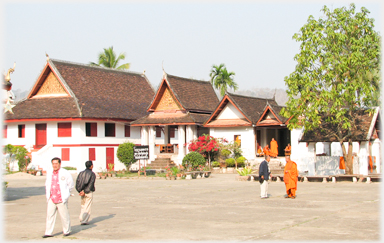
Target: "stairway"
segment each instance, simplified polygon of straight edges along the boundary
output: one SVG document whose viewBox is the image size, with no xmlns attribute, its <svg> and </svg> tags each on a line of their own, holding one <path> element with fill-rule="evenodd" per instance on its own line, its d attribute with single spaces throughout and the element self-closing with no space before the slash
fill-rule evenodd
<svg viewBox="0 0 384 243">
<path fill-rule="evenodd" d="M 171 159 L 172 154 L 168 155 L 166 154 L 162 154 L 164 155 L 158 155 L 156 159 L 146 166 L 150 167 L 150 169 L 161 170 L 166 168 L 167 166 L 172 167 L 176 166 L 176 165 Z"/>
<path fill-rule="evenodd" d="M 279 161 L 281 160 L 271 158 L 269 165 L 270 171 L 272 175 L 283 175 L 284 173 L 284 168 L 285 166 Z M 255 164 L 255 173 L 258 173 L 260 164 L 262 162 L 258 162 L 260 163 Z"/>
</svg>

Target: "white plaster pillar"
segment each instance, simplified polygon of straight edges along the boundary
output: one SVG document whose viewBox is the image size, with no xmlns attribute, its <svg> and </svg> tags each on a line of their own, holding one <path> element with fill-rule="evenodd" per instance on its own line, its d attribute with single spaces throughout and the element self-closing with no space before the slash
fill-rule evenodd
<svg viewBox="0 0 384 243">
<path fill-rule="evenodd" d="M 178 143 L 179 147 L 178 152 L 178 164 L 182 164 L 182 160 L 185 156 L 185 149 L 184 144 L 186 143 L 185 140 L 186 136 L 185 131 L 185 126 L 183 125 L 179 125 L 178 128 Z"/>
<path fill-rule="evenodd" d="M 357 174 L 368 175 L 368 159 L 369 151 L 368 153 L 369 146 L 369 142 L 367 141 L 365 142 L 361 142 L 360 146 L 359 157 L 359 163 L 356 163 L 356 165 L 354 160 L 354 164 L 353 169 L 353 174 Z M 355 169 L 356 167 L 356 171 Z"/>
<path fill-rule="evenodd" d="M 154 161 L 155 159 L 155 139 L 156 133 L 155 126 L 150 126 L 148 130 L 148 136 L 149 154 L 149 160 L 148 162 Z"/>
<path fill-rule="evenodd" d="M 169 142 L 168 143 L 169 137 L 169 126 L 167 125 L 165 126 L 164 127 L 164 143 L 166 146 Z"/>
<path fill-rule="evenodd" d="M 187 142 L 186 149 L 187 153 L 189 153 L 190 152 L 188 148 L 188 146 L 193 139 L 194 141 L 195 133 L 195 127 L 197 127 L 193 125 L 190 125 L 186 126 L 186 144 Z"/>
<path fill-rule="evenodd" d="M 380 154 L 381 148 L 381 143 L 379 139 L 375 139 L 372 145 L 372 156 L 375 156 L 376 158 L 376 169 L 377 173 L 381 173 L 381 158 Z"/>
<path fill-rule="evenodd" d="M 141 145 L 148 145 L 148 126 L 142 126 L 141 129 Z"/>
<path fill-rule="evenodd" d="M 309 143 L 308 146 L 308 152 L 307 156 L 308 162 L 308 174 L 309 176 L 313 176 L 316 175 L 316 150 L 315 143 Z"/>
</svg>

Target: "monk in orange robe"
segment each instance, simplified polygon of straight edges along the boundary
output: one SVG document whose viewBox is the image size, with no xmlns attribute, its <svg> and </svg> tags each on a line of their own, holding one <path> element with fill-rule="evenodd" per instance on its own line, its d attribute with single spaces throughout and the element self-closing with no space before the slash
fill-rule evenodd
<svg viewBox="0 0 384 243">
<path fill-rule="evenodd" d="M 289 155 L 285 156 L 286 160 L 286 164 L 284 170 L 284 182 L 286 186 L 286 190 L 287 194 L 285 197 L 286 198 L 290 198 L 294 199 L 296 197 L 297 183 L 298 179 L 298 175 L 297 164 L 291 160 Z"/>
<path fill-rule="evenodd" d="M 275 141 L 273 137 L 272 140 L 270 143 L 270 155 L 271 157 L 275 157 L 276 158 L 278 154 L 278 145 L 276 139 Z"/>
<path fill-rule="evenodd" d="M 291 147 L 289 143 L 285 149 L 284 148 L 285 154 L 286 155 L 291 155 Z"/>
<path fill-rule="evenodd" d="M 266 145 L 263 149 L 264 155 L 269 155 L 270 152 L 269 145 Z"/>
<path fill-rule="evenodd" d="M 259 156 L 263 156 L 264 154 L 261 146 L 257 143 L 257 155 Z"/>
</svg>

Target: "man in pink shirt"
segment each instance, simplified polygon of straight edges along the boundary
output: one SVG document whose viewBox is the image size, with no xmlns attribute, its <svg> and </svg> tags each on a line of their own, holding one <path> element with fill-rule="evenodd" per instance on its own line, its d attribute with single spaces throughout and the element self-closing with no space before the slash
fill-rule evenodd
<svg viewBox="0 0 384 243">
<path fill-rule="evenodd" d="M 72 175 L 66 170 L 61 167 L 61 159 L 56 157 L 51 160 L 53 171 L 48 171 L 45 184 L 46 188 L 47 208 L 47 214 L 45 236 L 44 234 L 43 238 L 52 237 L 52 235 L 55 223 L 57 211 L 58 211 L 61 218 L 63 228 L 63 232 L 64 236 L 70 235 L 71 228 L 70 225 L 70 217 L 68 209 L 68 201 L 70 193 L 74 186 Z"/>
</svg>

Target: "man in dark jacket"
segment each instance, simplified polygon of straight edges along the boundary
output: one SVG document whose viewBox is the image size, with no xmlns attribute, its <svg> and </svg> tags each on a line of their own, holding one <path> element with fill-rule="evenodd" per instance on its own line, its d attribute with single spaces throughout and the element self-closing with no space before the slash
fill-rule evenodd
<svg viewBox="0 0 384 243">
<path fill-rule="evenodd" d="M 261 199 L 269 198 L 268 197 L 268 181 L 271 175 L 270 172 L 269 165 L 270 157 L 267 153 L 265 156 L 265 160 L 260 164 L 259 169 L 259 177 L 261 193 Z"/>
<path fill-rule="evenodd" d="M 81 197 L 81 212 L 79 217 L 81 225 L 87 225 L 90 217 L 91 211 L 91 207 L 93 200 L 93 193 L 95 190 L 95 182 L 96 176 L 94 172 L 92 171 L 93 167 L 93 165 L 92 161 L 87 161 L 85 164 L 86 168 L 84 171 L 80 172 L 77 178 L 76 183 L 76 189 Z"/>
</svg>

